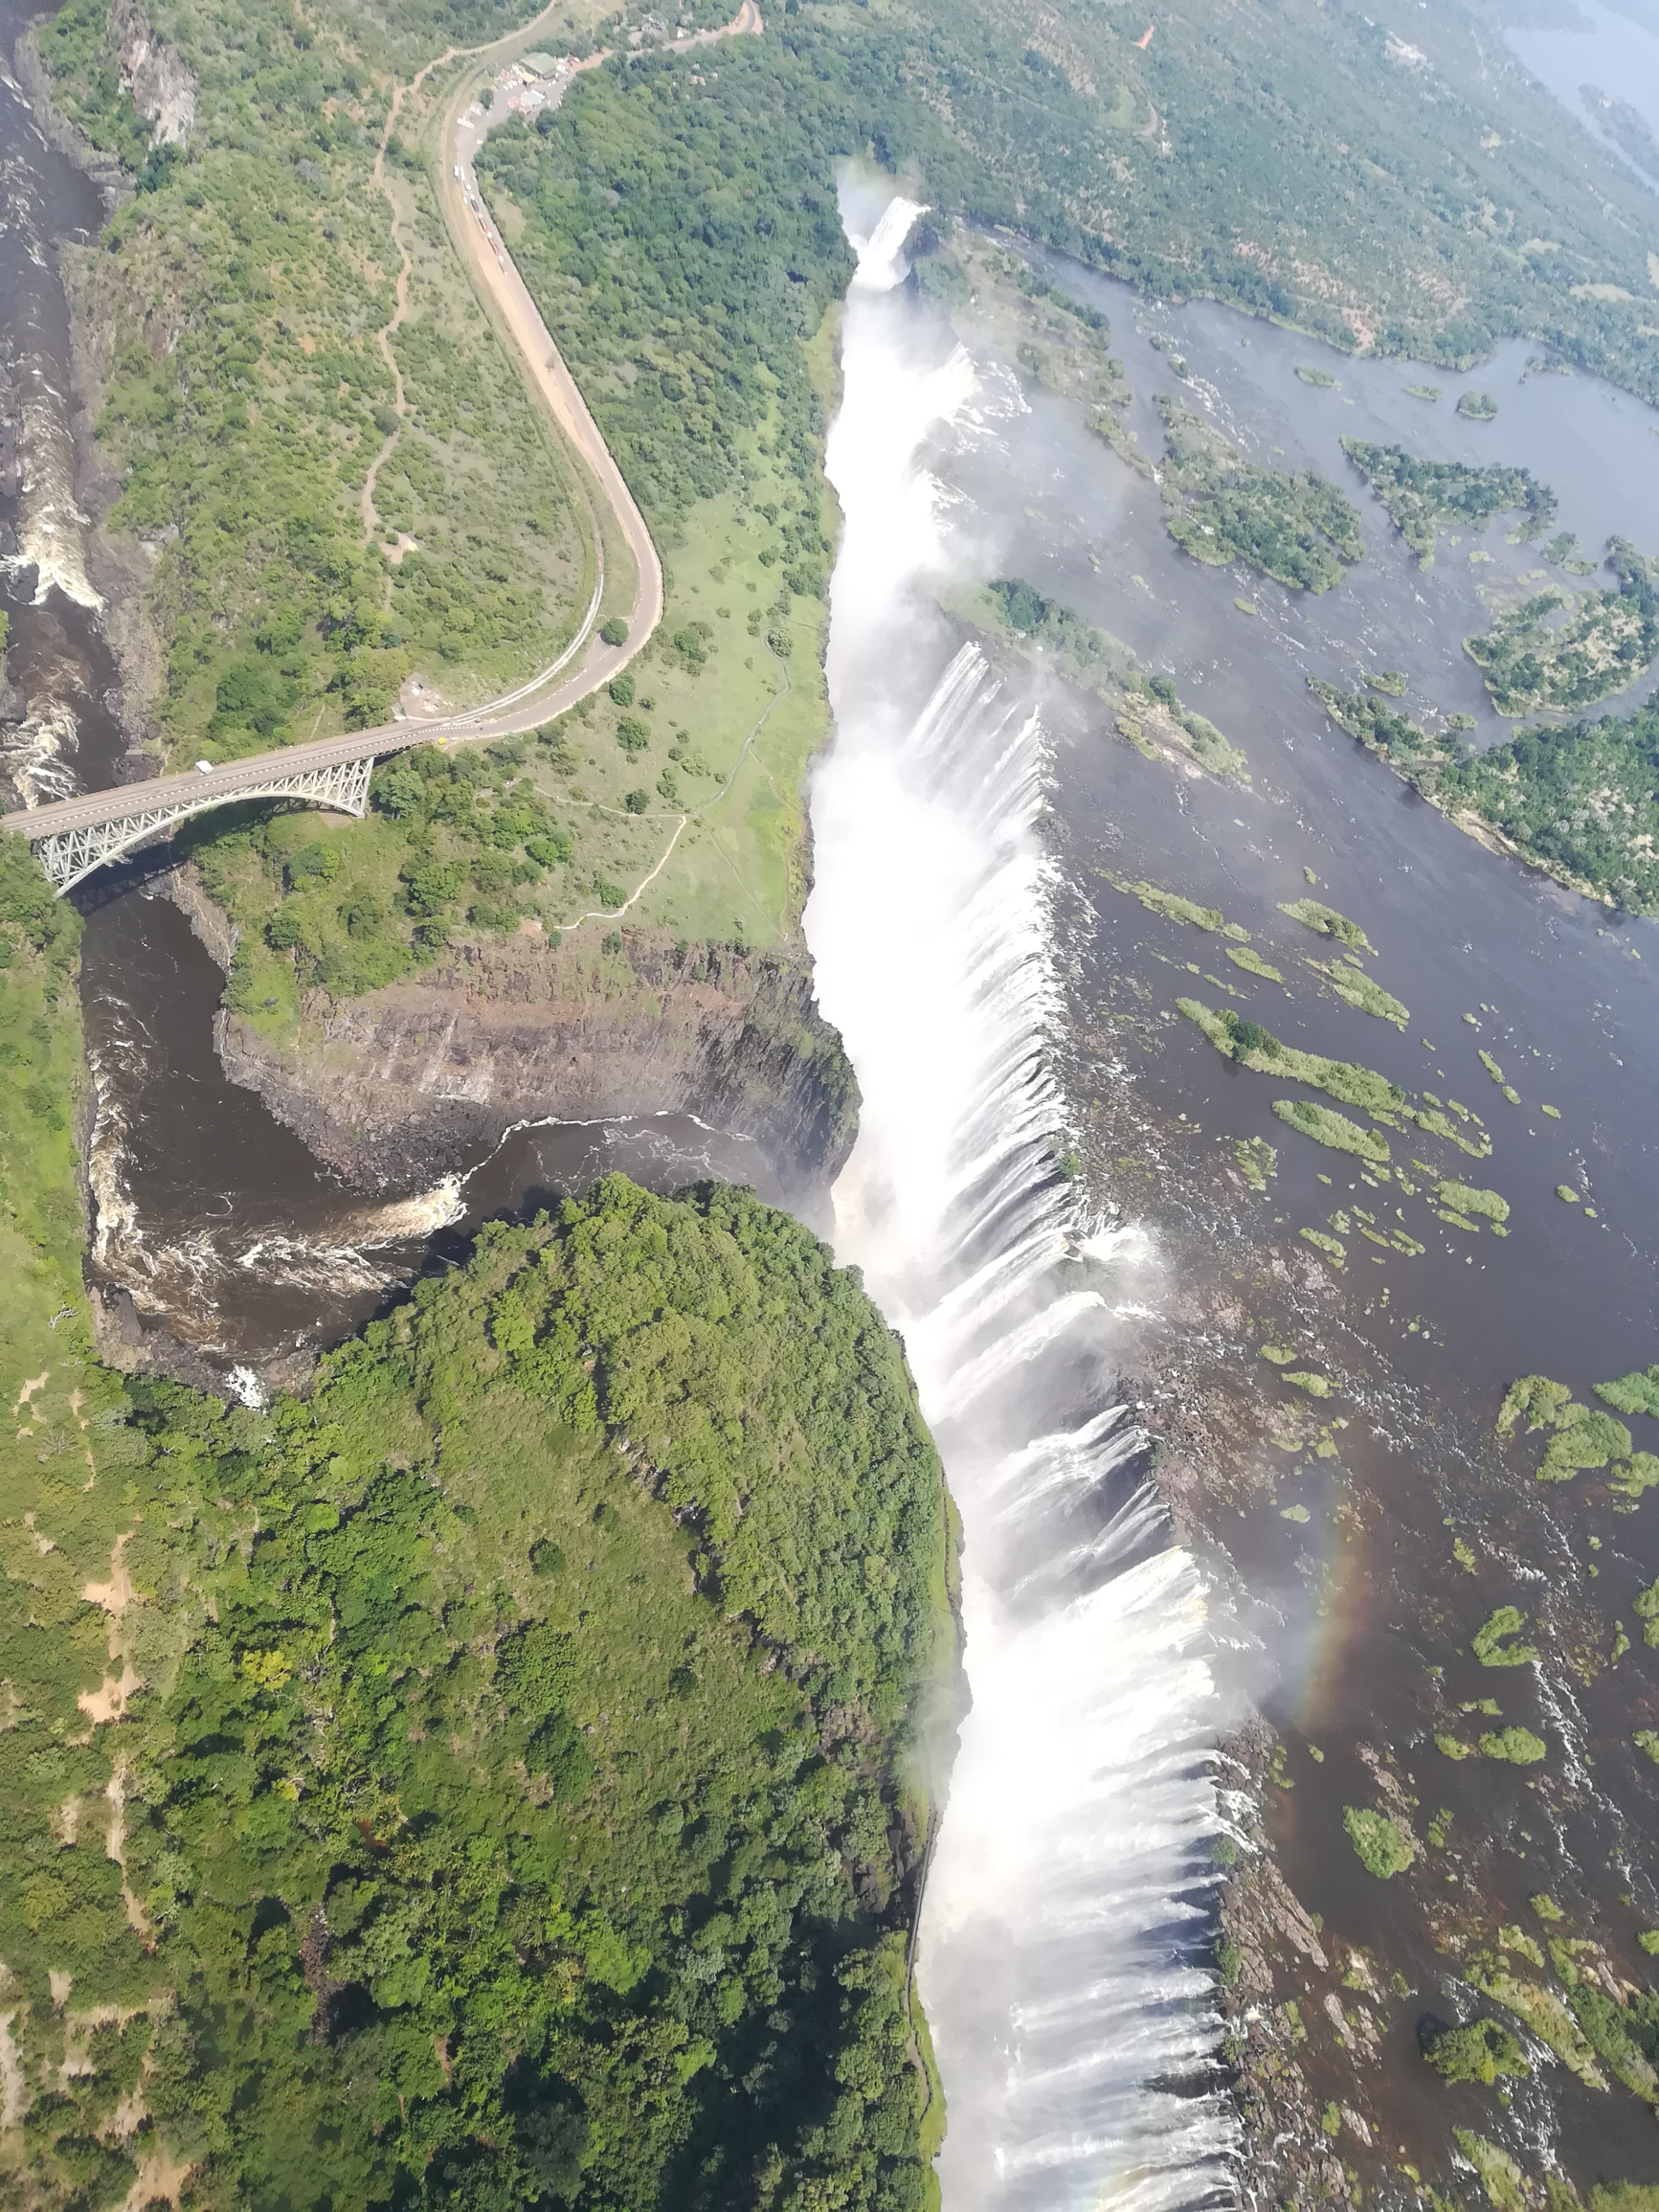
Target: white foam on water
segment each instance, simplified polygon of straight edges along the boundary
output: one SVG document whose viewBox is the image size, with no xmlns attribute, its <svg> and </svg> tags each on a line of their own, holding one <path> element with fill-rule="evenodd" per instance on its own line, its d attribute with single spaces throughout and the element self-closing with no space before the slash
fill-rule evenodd
<svg viewBox="0 0 1659 2212">
<path fill-rule="evenodd" d="M 34 603 L 44 604 L 53 587 L 85 608 L 99 612 L 103 604 L 85 569 L 88 519 L 75 499 L 75 456 L 68 400 L 37 359 L 24 364 L 19 413 L 19 454 L 23 471 L 18 503 L 16 567 L 34 565 L 38 573 Z"/>
<path fill-rule="evenodd" d="M 815 887 L 805 919 L 824 1014 L 841 1027 L 864 1097 L 858 1144 L 836 1188 L 837 1245 L 903 1334 L 963 1520 L 965 1661 L 972 1696 L 926 1888 L 917 1968 L 947 2092 L 948 2134 L 939 2166 L 946 2212 L 1112 2206 L 1165 2212 L 1226 2196 L 1237 2124 L 1222 2083 L 1207 1942 L 1213 1892 L 1209 1841 L 1224 1823 L 1215 1780 L 1217 1599 L 1144 1476 L 1147 1442 L 1112 1388 L 1127 1291 L 1156 1272 L 1149 1237 L 1133 1224 L 1101 1228 L 1057 1165 L 1065 1113 L 1049 1052 L 1065 1015 L 1054 957 L 1053 869 L 1038 831 L 1049 757 L 1039 715 L 1006 696 L 977 647 L 958 651 L 919 715 L 899 704 L 927 590 L 946 577 L 945 496 L 923 463 L 930 445 L 961 425 L 982 438 L 991 418 L 967 353 L 921 350 L 896 278 L 915 207 L 900 200 L 876 219 L 862 187 L 846 215 L 862 263 L 843 324 L 843 395 L 826 459 L 846 523 L 832 589 L 829 672 L 837 742 L 813 780 Z"/>
<path fill-rule="evenodd" d="M 0 728 L 0 774 L 13 787 L 25 807 L 30 809 L 70 796 L 77 788 L 76 758 L 80 734 L 77 715 L 66 700 L 48 698 L 21 723 Z"/>
</svg>

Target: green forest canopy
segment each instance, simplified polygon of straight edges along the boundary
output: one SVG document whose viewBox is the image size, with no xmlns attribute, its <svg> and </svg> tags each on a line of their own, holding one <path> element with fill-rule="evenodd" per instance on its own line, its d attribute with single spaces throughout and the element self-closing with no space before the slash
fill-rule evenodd
<svg viewBox="0 0 1659 2212">
<path fill-rule="evenodd" d="M 473 1261 L 325 1360 L 311 1396 L 258 1412 L 98 1364 L 80 1286 L 69 1121 L 78 1068 L 74 915 L 50 898 L 17 839 L 0 848 L 0 1037 L 34 1072 L 4 1095 L 6 1436 L 0 1440 L 0 1567 L 5 1574 L 0 1898 L 26 2124 L 8 2156 L 31 2202 L 116 2201 L 152 2153 L 191 2165 L 198 2201 L 505 2206 L 540 2199 L 604 2210 L 727 2205 L 757 2186 L 804 2205 L 832 2177 L 849 2207 L 921 2212 L 942 2103 L 911 2053 L 904 1936 L 930 1804 L 923 1730 L 951 1724 L 954 1671 L 944 1484 L 895 1342 L 856 1283 L 805 1230 L 744 1193 L 710 1185 L 670 1202 L 616 1178 L 532 1227 L 487 1230 Z"/>
</svg>

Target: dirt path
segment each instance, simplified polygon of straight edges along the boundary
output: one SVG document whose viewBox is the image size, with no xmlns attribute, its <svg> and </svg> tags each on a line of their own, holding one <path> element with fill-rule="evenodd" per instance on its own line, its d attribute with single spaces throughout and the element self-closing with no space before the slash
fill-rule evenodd
<svg viewBox="0 0 1659 2212">
<path fill-rule="evenodd" d="M 197 813 L 270 778 L 430 742 L 480 742 L 516 734 L 550 720 L 610 682 L 650 641 L 663 614 L 663 571 L 649 528 L 506 247 L 468 197 L 473 157 L 488 129 L 473 100 L 479 79 L 464 75 L 439 118 L 437 186 L 444 226 L 498 334 L 516 355 L 533 398 L 544 408 L 575 463 L 576 489 L 594 523 L 596 578 L 591 602 L 573 640 L 550 666 L 498 698 L 426 724 L 408 721 L 246 757 L 203 774 L 156 779 L 146 786 L 146 805 L 162 808 L 188 797 Z M 393 376 L 398 425 L 387 438 L 368 474 L 360 501 L 366 546 L 378 526 L 374 485 L 402 431 L 409 410 L 392 339 L 406 315 L 413 264 L 384 162 L 393 128 L 405 106 L 433 72 L 457 59 L 508 58 L 529 48 L 563 2 L 553 1 L 517 32 L 482 47 L 447 49 L 428 61 L 404 86 L 394 86 L 371 177 L 392 207 L 393 236 L 400 257 L 394 311 L 377 338 Z M 129 789 L 89 793 L 0 822 L 37 839 L 131 812 Z M 600 510 L 610 519 L 612 549 L 631 562 L 636 583 L 622 644 L 602 646 L 591 637 L 606 588 L 607 551 Z M 760 35 L 765 24 L 756 0 L 744 0 L 729 25 L 671 42 L 665 51 L 682 52 L 735 35 Z M 663 853 L 619 911 L 625 913 L 662 869 L 685 824 L 682 818 Z M 575 66 L 590 69 L 610 56 L 603 52 Z M 578 653 L 583 655 L 575 673 L 556 682 Z"/>
<path fill-rule="evenodd" d="M 371 543 L 379 523 L 373 496 L 378 476 L 398 441 L 408 411 L 401 372 L 391 340 L 407 314 L 412 260 L 401 231 L 400 213 L 395 196 L 385 177 L 384 165 L 391 134 L 395 126 L 406 94 L 418 88 L 418 77 L 407 87 L 395 86 L 371 174 L 371 181 L 384 195 L 392 212 L 392 233 L 401 260 L 395 282 L 395 303 L 392 316 L 377 334 L 377 342 L 394 381 L 393 408 L 399 422 L 386 437 L 368 472 L 359 501 L 365 549 Z"/>
</svg>

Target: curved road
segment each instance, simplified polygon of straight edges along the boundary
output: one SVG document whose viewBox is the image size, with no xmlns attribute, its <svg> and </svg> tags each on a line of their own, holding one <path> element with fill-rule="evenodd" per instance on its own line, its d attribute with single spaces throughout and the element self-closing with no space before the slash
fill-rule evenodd
<svg viewBox="0 0 1659 2212">
<path fill-rule="evenodd" d="M 431 721 L 407 721 L 282 748 L 217 766 L 84 794 L 0 818 L 0 825 L 35 839 L 175 804 L 198 814 L 277 776 L 389 754 L 438 739 L 478 742 L 525 733 L 569 709 L 606 683 L 645 645 L 662 616 L 663 587 L 661 562 L 646 523 L 504 244 L 476 217 L 455 170 L 470 181 L 472 158 L 482 132 L 467 122 L 476 77 L 466 77 L 444 111 L 440 132 L 439 197 L 447 229 L 499 332 L 515 351 L 530 388 L 575 458 L 582 485 L 608 514 L 616 549 L 625 551 L 637 579 L 624 645 L 608 647 L 591 635 L 604 584 L 605 539 L 595 516 L 599 580 L 576 639 L 552 666 L 493 701 Z M 491 46 L 471 51 L 476 58 L 512 56 L 527 49 L 561 2 L 555 0 L 535 21 Z M 760 33 L 763 23 L 754 0 L 746 0 L 727 30 L 674 42 L 685 47 L 725 35 Z M 580 655 L 574 674 L 563 672 Z"/>
</svg>

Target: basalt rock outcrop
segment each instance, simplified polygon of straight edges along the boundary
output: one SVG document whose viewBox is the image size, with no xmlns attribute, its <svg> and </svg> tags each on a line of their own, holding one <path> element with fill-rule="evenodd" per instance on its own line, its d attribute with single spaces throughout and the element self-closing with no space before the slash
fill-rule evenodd
<svg viewBox="0 0 1659 2212">
<path fill-rule="evenodd" d="M 592 939 L 555 947 L 528 936 L 460 949 L 424 976 L 350 1001 L 318 998 L 306 1008 L 298 1044 L 276 1047 L 246 1018 L 227 1010 L 218 1015 L 217 1043 L 228 1074 L 259 1092 L 271 1110 L 352 1182 L 373 1187 L 413 1187 L 453 1167 L 462 1153 L 526 1120 L 684 1113 L 756 1141 L 788 1194 L 807 1200 L 825 1191 L 852 1146 L 860 1099 L 838 1032 L 818 1012 L 804 957 L 678 944 L 639 933 L 607 954 Z"/>
</svg>

